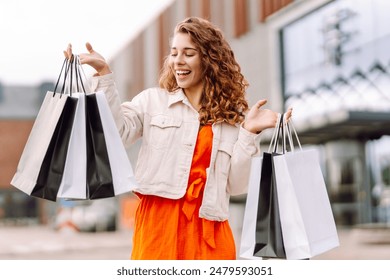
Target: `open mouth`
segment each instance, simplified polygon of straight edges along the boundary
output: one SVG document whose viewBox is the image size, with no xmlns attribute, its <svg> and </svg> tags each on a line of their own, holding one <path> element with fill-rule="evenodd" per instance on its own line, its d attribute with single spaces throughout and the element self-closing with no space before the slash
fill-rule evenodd
<svg viewBox="0 0 390 280">
<path fill-rule="evenodd" d="M 176 71 L 177 76 L 182 77 L 184 77 L 190 74 L 192 72 L 188 70 L 187 71 L 181 70 L 177 70 L 179 71 Z"/>
</svg>

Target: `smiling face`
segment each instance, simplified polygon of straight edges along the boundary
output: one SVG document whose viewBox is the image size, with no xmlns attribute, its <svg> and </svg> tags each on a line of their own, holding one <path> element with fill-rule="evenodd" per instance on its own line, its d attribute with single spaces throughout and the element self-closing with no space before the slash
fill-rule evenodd
<svg viewBox="0 0 390 280">
<path fill-rule="evenodd" d="M 200 94 L 202 93 L 203 87 L 202 77 L 203 77 L 202 71 L 200 54 L 197 48 L 194 44 L 189 34 L 180 32 L 175 34 L 172 41 L 171 51 L 170 55 L 169 64 L 175 76 L 178 86 L 184 90 L 187 95 Z"/>
</svg>

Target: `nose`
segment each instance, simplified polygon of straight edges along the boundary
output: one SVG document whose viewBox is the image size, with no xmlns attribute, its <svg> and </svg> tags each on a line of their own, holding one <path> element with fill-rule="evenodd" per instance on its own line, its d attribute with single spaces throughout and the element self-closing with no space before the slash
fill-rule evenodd
<svg viewBox="0 0 390 280">
<path fill-rule="evenodd" d="M 174 63 L 178 65 L 181 65 L 185 63 L 184 59 L 184 55 L 179 53 L 175 56 L 174 61 Z"/>
</svg>

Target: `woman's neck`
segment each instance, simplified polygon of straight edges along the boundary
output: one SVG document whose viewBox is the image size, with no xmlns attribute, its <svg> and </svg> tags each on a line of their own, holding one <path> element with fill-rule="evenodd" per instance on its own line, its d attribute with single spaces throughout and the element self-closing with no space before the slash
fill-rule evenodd
<svg viewBox="0 0 390 280">
<path fill-rule="evenodd" d="M 186 96 L 190 103 L 196 111 L 199 111 L 201 109 L 201 105 L 202 91 L 200 90 L 195 90 L 197 91 L 187 89 L 183 89 L 184 92 Z"/>
</svg>

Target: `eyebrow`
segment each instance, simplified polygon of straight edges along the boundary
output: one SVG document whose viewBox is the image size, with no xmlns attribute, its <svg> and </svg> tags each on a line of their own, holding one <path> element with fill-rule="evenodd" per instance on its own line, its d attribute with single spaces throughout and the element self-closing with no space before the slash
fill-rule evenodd
<svg viewBox="0 0 390 280">
<path fill-rule="evenodd" d="M 190 50 L 197 51 L 197 49 L 190 47 L 185 47 L 184 50 Z M 178 48 L 175 47 L 170 48 L 175 50 Z"/>
</svg>

